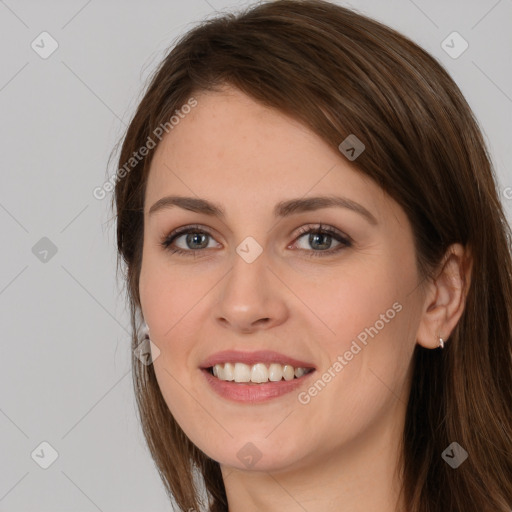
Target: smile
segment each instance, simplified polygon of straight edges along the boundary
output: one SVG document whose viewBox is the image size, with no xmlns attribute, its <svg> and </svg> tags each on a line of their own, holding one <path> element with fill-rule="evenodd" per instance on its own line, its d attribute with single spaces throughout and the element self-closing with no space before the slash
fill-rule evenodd
<svg viewBox="0 0 512 512">
<path fill-rule="evenodd" d="M 237 350 L 226 350 L 211 355 L 202 362 L 199 368 L 206 381 L 208 388 L 223 398 L 232 401 L 253 404 L 259 402 L 265 402 L 290 393 L 300 387 L 315 373 L 316 368 L 312 363 L 270 350 L 262 350 L 250 352 Z"/>
<path fill-rule="evenodd" d="M 269 382 L 290 381 L 301 377 L 306 374 L 311 372 L 314 368 L 294 367 L 288 364 L 284 365 L 277 363 L 266 364 L 264 363 L 258 363 L 251 365 L 240 362 L 232 363 L 228 362 L 223 364 L 217 364 L 207 369 L 211 374 L 218 379 L 223 381 L 239 383 L 247 383 L 260 384 Z"/>
</svg>

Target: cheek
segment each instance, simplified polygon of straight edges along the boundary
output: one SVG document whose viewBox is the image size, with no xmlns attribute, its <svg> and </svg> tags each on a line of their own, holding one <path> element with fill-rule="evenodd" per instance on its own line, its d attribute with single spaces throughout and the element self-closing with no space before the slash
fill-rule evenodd
<svg viewBox="0 0 512 512">
<path fill-rule="evenodd" d="M 323 367 L 318 378 L 328 382 L 323 388 L 321 383 L 316 387 L 322 390 L 316 399 L 318 410 L 326 411 L 327 416 L 332 413 L 332 403 L 344 404 L 344 411 L 337 411 L 339 421 L 345 421 L 349 418 L 360 420 L 380 408 L 382 403 L 393 398 L 393 389 L 399 389 L 406 376 L 414 347 L 414 331 L 417 313 L 410 290 L 414 288 L 415 276 L 414 266 L 394 263 L 392 256 L 387 261 L 385 257 L 379 258 L 379 264 L 369 264 L 360 258 L 359 263 L 347 266 L 347 271 L 339 272 L 337 278 L 322 281 L 322 285 L 308 290 L 308 306 L 322 322 L 317 330 L 317 343 L 324 353 Z M 306 287 L 300 293 L 306 293 Z"/>
<path fill-rule="evenodd" d="M 168 266 L 166 262 L 162 262 L 162 258 L 148 257 L 142 267 L 140 283 L 141 302 L 145 318 L 150 327 L 151 340 L 158 348 L 160 352 L 153 365 L 159 388 L 168 407 L 178 424 L 188 432 L 198 418 L 202 418 L 205 413 L 200 400 L 191 400 L 191 396 L 196 396 L 193 375 L 201 370 L 191 366 L 192 357 L 190 355 L 197 337 L 197 310 L 198 302 L 208 288 L 202 289 L 201 285 L 203 281 L 184 276 Z"/>
<path fill-rule="evenodd" d="M 344 266 L 335 272 L 331 272 L 324 277 L 318 275 L 315 284 L 302 280 L 302 284 L 297 286 L 297 295 L 307 297 L 307 305 L 317 318 L 318 329 L 331 355 L 342 353 L 350 347 L 351 341 L 359 337 L 364 342 L 366 329 L 378 322 L 377 329 L 384 331 L 393 320 L 400 305 L 393 307 L 396 302 L 402 304 L 404 294 L 401 288 L 406 275 L 402 274 L 401 278 L 397 277 L 394 266 L 387 264 L 379 255 L 380 261 L 376 264 L 368 258 L 358 256 Z"/>
<path fill-rule="evenodd" d="M 160 352 L 154 361 L 154 369 L 160 389 L 169 408 L 173 414 L 190 409 L 190 397 L 184 390 L 189 390 L 191 385 L 191 372 L 196 372 L 198 368 L 192 368 L 190 354 L 194 346 L 194 338 L 197 328 L 197 318 L 194 322 L 194 308 L 201 296 L 197 280 L 184 277 L 169 267 L 168 263 L 162 258 L 148 256 L 143 262 L 139 284 L 142 309 L 146 321 L 150 327 L 150 338 Z"/>
<path fill-rule="evenodd" d="M 181 330 L 181 318 L 185 318 L 200 298 L 203 289 L 208 289 L 202 280 L 193 277 L 187 272 L 179 271 L 178 267 L 173 267 L 170 261 L 165 255 L 160 254 L 156 251 L 148 251 L 144 253 L 139 284 L 140 295 L 143 314 L 145 319 L 150 326 L 152 338 L 163 341 L 172 338 L 175 332 Z"/>
</svg>

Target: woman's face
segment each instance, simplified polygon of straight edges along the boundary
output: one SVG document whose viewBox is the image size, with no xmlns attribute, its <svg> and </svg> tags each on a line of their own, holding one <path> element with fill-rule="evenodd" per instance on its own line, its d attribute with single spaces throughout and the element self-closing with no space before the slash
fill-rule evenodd
<svg viewBox="0 0 512 512">
<path fill-rule="evenodd" d="M 348 454 L 351 447 L 369 445 L 376 439 L 394 439 L 403 427 L 412 358 L 424 297 L 417 270 L 411 227 L 403 210 L 373 182 L 356 171 L 346 156 L 330 147 L 309 129 L 279 112 L 266 108 L 235 89 L 226 88 L 223 93 L 196 94 L 197 104 L 160 142 L 152 162 L 145 197 L 143 259 L 139 287 L 143 314 L 160 354 L 153 363 L 162 395 L 177 422 L 193 443 L 217 462 L 241 469 L 279 470 L 324 461 L 335 454 Z M 169 201 L 150 211 L 157 202 L 169 196 L 192 199 L 181 207 Z M 174 230 L 188 227 L 193 233 L 177 235 L 167 248 L 162 244 Z M 295 366 L 314 370 L 289 381 Z M 225 378 L 265 380 L 261 383 L 243 383 L 219 379 L 225 371 Z M 230 362 L 227 368 L 221 365 L 215 378 L 205 367 Z M 325 205 L 317 197 L 340 198 L 338 205 Z M 206 207 L 209 202 L 224 213 Z"/>
</svg>

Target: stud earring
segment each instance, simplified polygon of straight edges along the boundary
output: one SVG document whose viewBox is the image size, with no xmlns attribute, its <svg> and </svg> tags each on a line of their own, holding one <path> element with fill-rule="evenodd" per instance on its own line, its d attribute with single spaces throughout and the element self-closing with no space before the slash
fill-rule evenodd
<svg viewBox="0 0 512 512">
<path fill-rule="evenodd" d="M 144 337 L 144 339 L 149 339 L 150 336 L 150 332 L 148 324 L 144 321 L 142 330 Z"/>
<path fill-rule="evenodd" d="M 444 347 L 444 342 L 443 338 L 439 337 L 439 346 L 442 350 Z"/>
</svg>

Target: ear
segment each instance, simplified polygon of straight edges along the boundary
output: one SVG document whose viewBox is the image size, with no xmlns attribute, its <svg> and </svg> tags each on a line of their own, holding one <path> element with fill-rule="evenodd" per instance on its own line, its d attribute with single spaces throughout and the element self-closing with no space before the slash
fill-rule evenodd
<svg viewBox="0 0 512 512">
<path fill-rule="evenodd" d="M 472 259 L 469 249 L 459 244 L 453 244 L 448 249 L 434 277 L 427 281 L 423 311 L 416 337 L 418 343 L 425 348 L 436 349 L 439 345 L 440 336 L 446 342 L 459 320 L 463 312 L 467 295 L 471 281 Z"/>
</svg>

